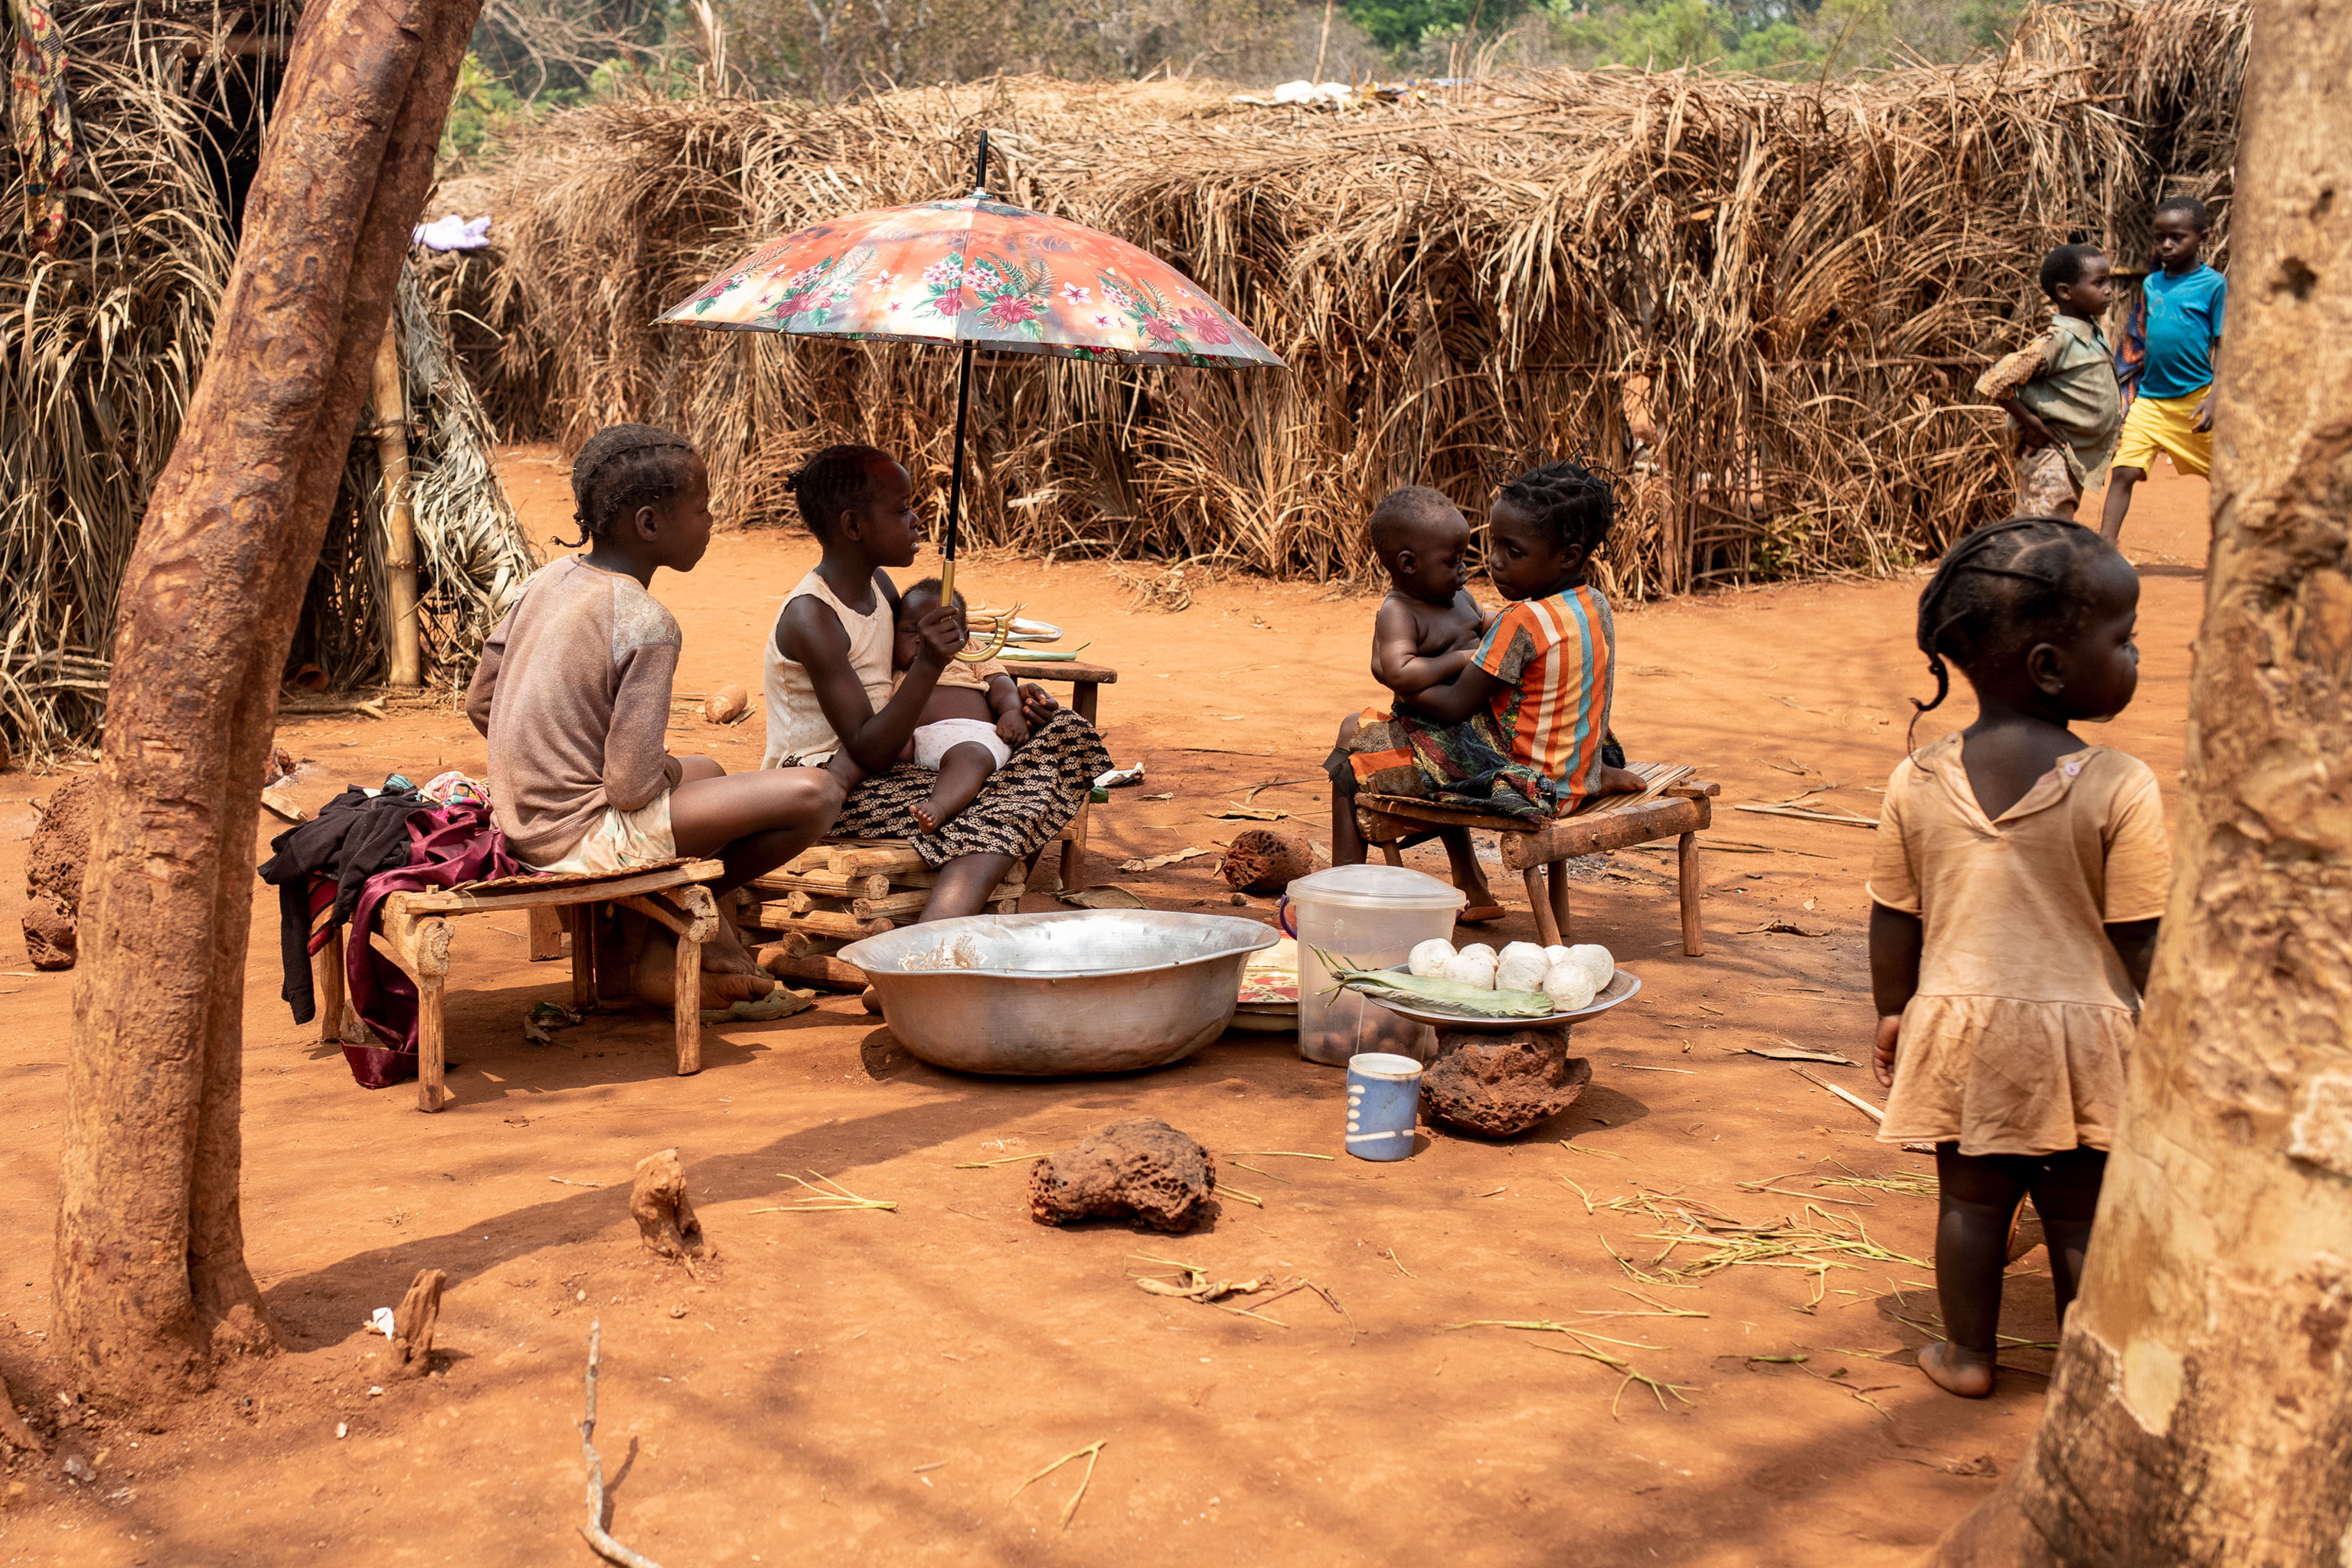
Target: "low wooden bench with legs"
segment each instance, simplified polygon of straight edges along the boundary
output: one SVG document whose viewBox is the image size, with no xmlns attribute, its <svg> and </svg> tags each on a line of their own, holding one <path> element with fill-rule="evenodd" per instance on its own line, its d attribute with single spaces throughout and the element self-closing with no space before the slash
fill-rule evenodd
<svg viewBox="0 0 2352 1568">
<path fill-rule="evenodd" d="M 1357 819 L 1365 842 L 1379 847 L 1388 864 L 1402 864 L 1399 840 L 1438 827 L 1455 826 L 1498 833 L 1504 867 L 1521 873 L 1543 945 L 1573 940 L 1567 859 L 1674 837 L 1677 843 L 1679 900 L 1684 951 L 1689 956 L 1704 955 L 1696 834 L 1711 826 L 1712 801 L 1720 786 L 1689 777 L 1694 769 L 1675 764 L 1637 763 L 1630 767 L 1650 783 L 1643 795 L 1605 797 L 1570 816 L 1532 825 L 1529 819 L 1459 808 L 1413 797 L 1368 795 L 1358 796 Z"/>
<path fill-rule="evenodd" d="M 454 919 L 464 915 L 520 912 L 530 917 L 531 957 L 554 956 L 553 915 L 571 934 L 573 1007 L 587 1012 L 603 998 L 625 998 L 633 991 L 608 912 L 616 906 L 641 914 L 675 933 L 677 941 L 674 1021 L 677 1074 L 699 1071 L 702 945 L 717 934 L 719 912 L 708 883 L 723 875 L 722 863 L 713 859 L 678 859 L 624 871 L 517 877 L 451 889 L 390 894 L 379 909 L 375 939 L 418 991 L 418 1109 L 436 1112 L 445 1103 L 446 1033 L 444 1002 Z M 322 1042 L 366 1038 L 365 1026 L 346 1016 L 343 932 L 340 928 L 311 959 Z"/>
</svg>

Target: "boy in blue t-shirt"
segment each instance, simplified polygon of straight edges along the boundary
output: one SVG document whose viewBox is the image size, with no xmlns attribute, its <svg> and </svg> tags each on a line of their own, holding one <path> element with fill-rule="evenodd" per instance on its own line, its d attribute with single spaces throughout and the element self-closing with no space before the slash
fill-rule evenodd
<svg viewBox="0 0 2352 1568">
<path fill-rule="evenodd" d="M 2207 475 L 2211 456 L 2213 359 L 2223 328 L 2226 286 L 2223 275 L 2198 259 L 2210 221 L 2205 205 L 2193 196 L 2176 195 L 2160 202 L 2152 222 L 2154 262 L 2117 347 L 2116 372 L 2128 403 L 2105 500 L 2101 532 L 2111 542 L 2118 540 L 2136 483 L 2145 478 L 2158 450 L 2168 452 L 2179 473 Z"/>
</svg>

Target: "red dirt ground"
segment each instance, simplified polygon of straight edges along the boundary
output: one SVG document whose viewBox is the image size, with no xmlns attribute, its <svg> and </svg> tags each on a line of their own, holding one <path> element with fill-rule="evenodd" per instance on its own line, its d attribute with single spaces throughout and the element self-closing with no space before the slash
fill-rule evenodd
<svg viewBox="0 0 2352 1568">
<path fill-rule="evenodd" d="M 1823 1173 L 1920 1171 L 1927 1162 L 1874 1143 L 1864 1118 L 1779 1064 L 1728 1049 L 1788 1040 L 1866 1057 L 1865 832 L 1731 811 L 1796 793 L 1801 766 L 1839 784 L 1832 804 L 1871 813 L 1926 677 L 1911 640 L 1916 577 L 1716 594 L 1621 614 L 1618 729 L 1637 759 L 1689 760 L 1725 787 L 1706 862 L 1708 955 L 1679 954 L 1669 856 L 1622 852 L 1579 892 L 1580 936 L 1606 942 L 1646 984 L 1639 1000 L 1579 1032 L 1595 1084 L 1572 1111 L 1508 1143 L 1438 1138 L 1407 1164 L 1250 1157 L 1251 1149 L 1339 1153 L 1340 1079 L 1278 1037 L 1234 1036 L 1170 1069 L 1103 1080 L 986 1081 L 917 1064 L 847 996 L 786 1021 L 709 1029 L 699 1077 L 672 1076 L 666 1020 L 604 1016 L 538 1048 L 519 1029 L 531 1001 L 567 996 L 566 966 L 525 963 L 521 921 L 461 922 L 450 1011 L 455 1104 L 427 1119 L 407 1088 L 367 1093 L 278 1002 L 272 893 L 256 881 L 246 1032 L 246 1213 L 250 1258 L 287 1352 L 230 1371 L 165 1432 L 86 1422 L 63 1436 L 98 1479 L 67 1485 L 57 1447 L 0 1478 L 0 1562 L 28 1564 L 584 1563 L 580 1384 L 591 1319 L 604 1321 L 601 1441 L 619 1538 L 672 1568 L 761 1562 L 1483 1563 L 1908 1563 L 2017 1459 L 2039 1409 L 2048 1351 L 2011 1351 L 1996 1397 L 1973 1405 L 1934 1392 L 1908 1363 L 1937 1311 L 1927 1267 L 1899 1261 L 1831 1271 L 1736 1266 L 1689 1285 L 1638 1287 L 1683 1315 L 1650 1316 L 1610 1248 L 1647 1271 L 1674 1226 L 1616 1200 L 1686 1198 L 1752 1223 L 1821 1209 L 1858 1217 L 1894 1253 L 1929 1256 L 1932 1201 L 1873 1188 L 1814 1186 Z M 1338 717 L 1377 694 L 1365 672 L 1372 600 L 1242 578 L 1202 587 L 1183 614 L 1135 613 L 1104 566 L 988 560 L 966 567 L 971 589 L 1064 623 L 1123 675 L 1101 707 L 1115 756 L 1148 763 L 1151 782 L 1099 809 L 1091 880 L 1119 880 L 1169 909 L 1222 907 L 1213 856 L 1139 877 L 1117 862 L 1228 837 L 1211 815 L 1251 784 L 1314 778 Z M 0 1372 L 45 1430 L 60 1408 L 44 1341 L 71 976 L 7 972 L 0 1060 L 11 1131 L 0 1160 Z M 955 1163 L 1054 1150 L 1108 1121 L 1159 1116 L 1199 1136 L 1265 1206 L 1229 1200 L 1213 1229 L 1181 1239 L 1031 1224 L 1021 1163 L 963 1171 Z M 2176 777 L 2205 552 L 2204 485 L 2167 478 L 2143 489 L 2127 542 L 2145 573 L 2138 701 L 2099 736 Z M 759 681 L 758 639 L 814 552 L 804 537 L 725 535 L 696 574 L 656 584 L 687 628 L 681 690 Z M 482 765 L 481 742 L 453 709 L 287 723 L 309 805 L 350 782 Z M 641 1251 L 625 1208 L 633 1162 L 676 1144 L 721 1264 L 698 1282 Z M 1301 1293 L 1255 1320 L 1139 1291 L 1131 1254 L 1194 1261 L 1222 1275 L 1302 1274 L 1331 1289 L 1348 1317 Z M 448 1269 L 445 1375 L 394 1384 L 364 1320 L 425 1266 Z M 0 776 L 0 911 L 12 954 L 33 800 L 57 779 Z M 544 452 L 515 451 L 507 470 L 538 538 L 569 513 L 562 469 Z M 1564 1321 L 1684 1394 L 1665 1405 L 1556 1334 L 1457 1325 L 1475 1320 Z M 897 1213 L 769 1214 L 811 1170 L 900 1204 Z M 2031 1343 L 2054 1337 L 2039 1253 L 2014 1278 L 2004 1330 Z M 755 766 L 761 734 L 681 714 L 675 748 Z M 1293 782 L 1259 795 L 1328 836 L 1322 789 Z M 1084 1459 L 1013 1495 L 1051 1460 L 1101 1441 L 1098 1463 L 1065 1529 Z M 1874 1099 L 1864 1068 L 1811 1069 Z M 1921 739 L 1971 716 L 1964 687 Z M 1531 935 L 1524 908 L 1491 941 Z"/>
</svg>

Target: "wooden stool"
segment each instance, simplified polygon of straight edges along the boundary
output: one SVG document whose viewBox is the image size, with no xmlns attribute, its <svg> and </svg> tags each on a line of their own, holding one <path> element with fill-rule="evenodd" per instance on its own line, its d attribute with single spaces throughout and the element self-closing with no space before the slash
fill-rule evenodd
<svg viewBox="0 0 2352 1568">
<path fill-rule="evenodd" d="M 1402 864 L 1398 841 L 1433 827 L 1456 826 L 1497 832 L 1504 867 L 1520 872 L 1544 946 L 1570 942 L 1572 924 L 1566 859 L 1673 837 L 1677 841 L 1679 895 L 1684 952 L 1693 957 L 1705 952 L 1700 910 L 1701 888 L 1696 835 L 1711 825 L 1711 802 L 1720 786 L 1689 778 L 1690 768 L 1667 764 L 1632 764 L 1632 770 L 1653 781 L 1644 795 L 1605 797 L 1571 815 L 1530 826 L 1529 819 L 1457 808 L 1413 797 L 1367 795 L 1358 796 L 1357 822 L 1367 843 L 1379 846 L 1388 864 Z M 1549 889 L 1542 884 L 1548 868 Z"/>
<path fill-rule="evenodd" d="M 558 916 L 570 933 L 574 1010 L 593 1010 L 601 995 L 625 996 L 631 992 L 605 908 L 616 905 L 647 917 L 677 935 L 675 1026 L 677 1074 L 690 1075 L 700 1070 L 700 959 L 703 943 L 718 933 L 718 905 L 706 884 L 723 875 L 722 863 L 710 859 L 678 859 L 618 872 L 516 877 L 442 890 L 393 893 L 379 907 L 376 936 L 384 951 L 417 987 L 419 1110 L 437 1113 L 445 1100 L 446 1036 L 444 998 L 454 918 L 472 914 L 524 911 L 532 918 L 532 957 L 547 946 L 542 910 Z M 370 1038 L 351 1011 L 345 994 L 344 933 L 340 927 L 311 959 L 322 1044 Z"/>
</svg>

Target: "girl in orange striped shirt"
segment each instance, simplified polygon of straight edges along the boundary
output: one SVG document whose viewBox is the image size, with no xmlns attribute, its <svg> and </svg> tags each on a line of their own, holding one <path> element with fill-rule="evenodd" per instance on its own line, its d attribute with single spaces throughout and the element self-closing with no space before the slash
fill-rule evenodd
<svg viewBox="0 0 2352 1568">
<path fill-rule="evenodd" d="M 1614 761 L 1604 760 L 1613 683 L 1613 624 L 1606 599 L 1585 581 L 1588 569 L 1614 522 L 1614 498 L 1606 476 L 1573 462 L 1557 462 L 1522 475 L 1506 485 L 1489 510 L 1488 574 L 1509 604 L 1491 623 L 1467 667 L 1451 682 L 1424 689 L 1391 713 L 1370 710 L 1343 725 L 1340 742 L 1351 777 L 1334 776 L 1336 791 L 1428 796 L 1519 816 L 1565 815 L 1593 796 L 1641 791 L 1643 782 Z"/>
</svg>

